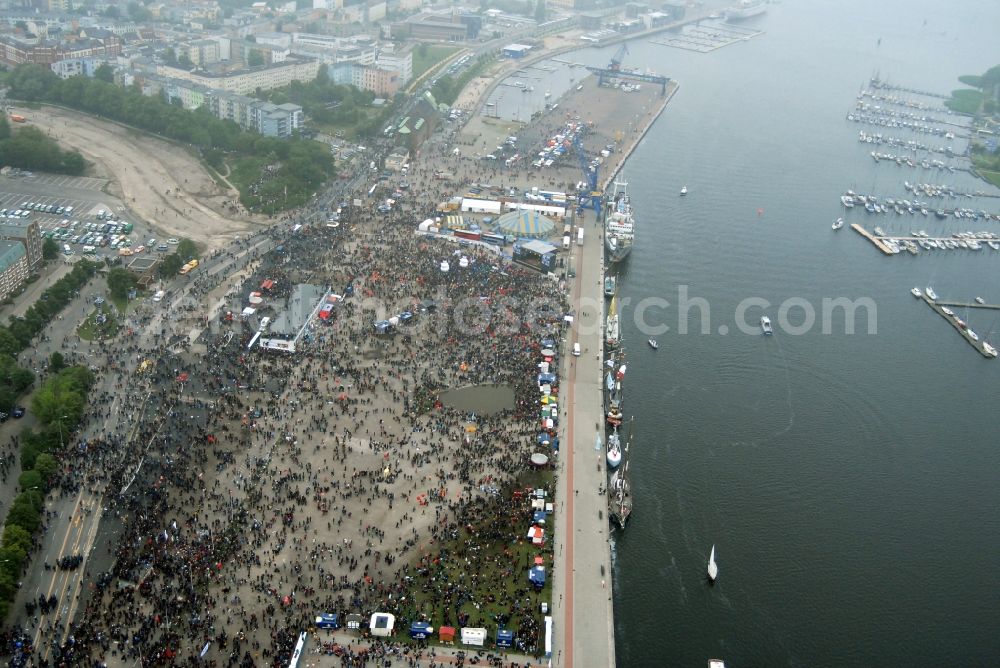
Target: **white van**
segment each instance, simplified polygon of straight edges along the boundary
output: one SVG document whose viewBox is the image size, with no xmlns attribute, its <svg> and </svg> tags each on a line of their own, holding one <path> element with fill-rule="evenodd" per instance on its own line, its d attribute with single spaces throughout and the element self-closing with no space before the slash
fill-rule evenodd
<svg viewBox="0 0 1000 668">
<path fill-rule="evenodd" d="M 573 345 L 572 355 L 576 356 L 580 356 L 581 352 L 581 350 L 579 342 L 575 342 Z"/>
<path fill-rule="evenodd" d="M 159 302 L 165 297 L 166 293 L 164 290 L 159 290 L 154 294 L 152 298 L 154 302 Z"/>
<path fill-rule="evenodd" d="M 563 249 L 567 251 L 570 247 L 570 237 L 571 236 L 567 235 L 563 237 Z"/>
</svg>

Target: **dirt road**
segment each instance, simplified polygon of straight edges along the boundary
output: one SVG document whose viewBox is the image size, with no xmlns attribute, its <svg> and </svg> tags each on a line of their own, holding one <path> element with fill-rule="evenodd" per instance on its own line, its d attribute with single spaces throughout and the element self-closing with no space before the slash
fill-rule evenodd
<svg viewBox="0 0 1000 668">
<path fill-rule="evenodd" d="M 80 113 L 51 107 L 21 112 L 30 115 L 31 123 L 53 136 L 63 148 L 76 149 L 93 164 L 94 172 L 111 180 L 110 193 L 118 197 L 138 216 L 146 220 L 165 237 L 187 237 L 211 250 L 226 245 L 231 239 L 267 224 L 266 217 L 249 215 L 237 205 L 238 193 L 222 189 L 195 158 L 180 146 L 125 127 Z"/>
</svg>

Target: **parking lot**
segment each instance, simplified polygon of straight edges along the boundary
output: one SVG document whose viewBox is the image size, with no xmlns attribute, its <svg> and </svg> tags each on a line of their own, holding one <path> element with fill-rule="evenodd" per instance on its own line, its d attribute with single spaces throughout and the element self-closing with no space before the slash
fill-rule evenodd
<svg viewBox="0 0 1000 668">
<path fill-rule="evenodd" d="M 0 177 L 0 220 L 29 220 L 38 223 L 43 238 L 51 238 L 59 244 L 60 250 L 66 256 L 82 253 L 98 256 L 129 256 L 147 254 L 158 255 L 171 250 L 166 239 L 161 239 L 145 225 L 133 219 L 119 201 L 102 190 L 108 181 L 97 178 L 39 174 L 12 178 Z"/>
</svg>

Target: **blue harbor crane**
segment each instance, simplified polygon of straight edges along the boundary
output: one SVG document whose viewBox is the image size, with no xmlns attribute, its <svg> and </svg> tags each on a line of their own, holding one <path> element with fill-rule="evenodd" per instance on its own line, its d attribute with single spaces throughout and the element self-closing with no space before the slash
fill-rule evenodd
<svg viewBox="0 0 1000 668">
<path fill-rule="evenodd" d="M 628 54 L 627 43 L 623 43 L 612 57 L 607 70 L 618 71 L 621 69 L 621 64 L 624 59 L 624 56 Z"/>
<path fill-rule="evenodd" d="M 655 84 L 661 86 L 661 95 L 665 95 L 666 84 L 670 81 L 669 77 L 651 74 L 645 74 L 634 71 L 622 70 L 622 62 L 628 50 L 624 42 L 612 57 L 608 66 L 603 68 L 599 67 L 587 66 L 586 70 L 598 75 L 598 85 L 603 87 L 609 85 L 613 79 L 626 79 Z"/>
<path fill-rule="evenodd" d="M 589 162 L 582 145 L 582 141 L 579 134 L 574 137 L 573 142 L 580 166 L 585 178 L 585 184 L 586 190 L 578 194 L 579 204 L 584 207 L 591 208 L 600 216 L 603 194 L 599 188 L 598 183 L 598 166 Z"/>
</svg>

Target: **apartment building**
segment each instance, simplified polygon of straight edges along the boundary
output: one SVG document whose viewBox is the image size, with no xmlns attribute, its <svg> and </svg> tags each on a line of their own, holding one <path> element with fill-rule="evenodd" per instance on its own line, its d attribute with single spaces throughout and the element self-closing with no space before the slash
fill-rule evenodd
<svg viewBox="0 0 1000 668">
<path fill-rule="evenodd" d="M 285 138 L 291 136 L 294 131 L 303 127 L 304 118 L 302 106 L 289 103 L 277 105 L 244 95 L 206 87 L 183 80 L 148 74 L 141 76 L 141 90 L 146 96 L 162 95 L 169 101 L 178 100 L 185 109 L 205 108 L 220 119 L 231 120 L 244 129 L 255 131 L 266 136 Z"/>
<path fill-rule="evenodd" d="M 29 274 L 28 264 L 24 245 L 19 241 L 0 241 L 0 300 L 4 300 L 23 285 Z"/>
<path fill-rule="evenodd" d="M 42 239 L 39 226 L 37 222 L 25 219 L 20 220 L 14 219 L 0 219 L 0 240 L 21 242 L 26 250 L 26 257 L 29 268 L 33 269 L 42 262 Z"/>
<path fill-rule="evenodd" d="M 94 57 L 99 58 L 115 58 L 121 53 L 122 41 L 119 37 L 108 32 L 103 39 L 93 39 L 87 38 L 62 40 L 38 39 L 25 39 L 11 35 L 0 35 L 0 64 L 14 66 L 24 63 L 34 63 L 48 66 L 60 60 Z"/>
<path fill-rule="evenodd" d="M 203 67 L 220 62 L 222 59 L 221 47 L 219 41 L 211 39 L 201 39 L 179 44 L 175 48 L 175 52 L 178 58 L 182 56 L 186 56 L 195 67 Z"/>
<path fill-rule="evenodd" d="M 314 79 L 321 64 L 317 60 L 289 56 L 287 61 L 259 67 L 228 72 L 213 73 L 201 70 L 191 71 L 165 65 L 158 65 L 155 72 L 160 76 L 187 81 L 207 88 L 246 95 L 258 90 L 269 90 L 288 85 L 294 80 L 309 81 Z"/>
</svg>

